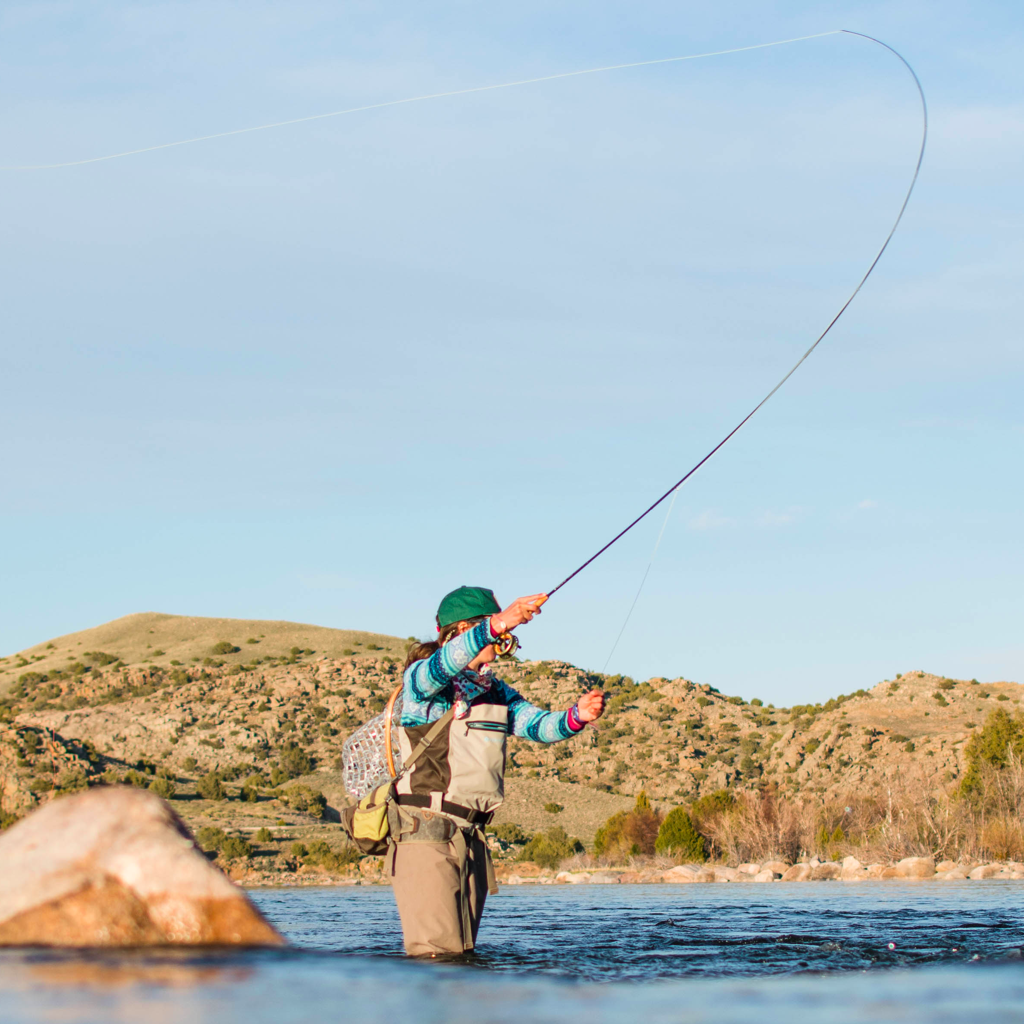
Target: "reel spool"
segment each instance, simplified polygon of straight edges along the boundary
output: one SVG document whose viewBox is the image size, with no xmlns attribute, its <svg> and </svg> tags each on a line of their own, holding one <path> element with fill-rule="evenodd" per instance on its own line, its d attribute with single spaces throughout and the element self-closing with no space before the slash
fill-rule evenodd
<svg viewBox="0 0 1024 1024">
<path fill-rule="evenodd" d="M 498 657 L 507 658 L 511 658 L 520 647 L 520 643 L 518 637 L 513 633 L 506 631 L 498 636 L 493 642 Z"/>
</svg>

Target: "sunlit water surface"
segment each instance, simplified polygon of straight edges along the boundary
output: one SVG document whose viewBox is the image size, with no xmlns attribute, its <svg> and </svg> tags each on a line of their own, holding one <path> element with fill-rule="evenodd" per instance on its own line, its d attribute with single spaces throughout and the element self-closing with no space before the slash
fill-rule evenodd
<svg viewBox="0 0 1024 1024">
<path fill-rule="evenodd" d="M 761 885 L 508 887 L 489 901 L 476 956 L 460 963 L 410 962 L 401 956 L 400 930 L 390 891 L 385 888 L 274 889 L 253 891 L 254 900 L 295 946 L 285 951 L 157 951 L 68 953 L 40 950 L 0 951 L 0 1022 L 200 1024 L 286 1024 L 303 1021 L 422 1024 L 587 1020 L 597 1022 L 735 1022 L 1019 1021 L 1024 1024 L 1024 889 L 1019 882 Z"/>
</svg>

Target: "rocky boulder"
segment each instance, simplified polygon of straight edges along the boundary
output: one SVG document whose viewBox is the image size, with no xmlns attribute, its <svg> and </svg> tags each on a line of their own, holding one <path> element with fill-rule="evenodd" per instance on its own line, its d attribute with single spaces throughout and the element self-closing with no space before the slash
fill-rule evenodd
<svg viewBox="0 0 1024 1024">
<path fill-rule="evenodd" d="M 902 859 L 895 865 L 898 877 L 907 878 L 932 878 L 936 872 L 935 861 L 933 857 L 909 857 Z"/>
<path fill-rule="evenodd" d="M 185 826 L 167 804 L 148 792 L 126 787 L 102 787 L 52 801 L 0 835 L 0 945 L 97 946 L 129 946 L 183 944 L 267 946 L 284 944 L 284 940 L 237 887 L 198 850 Z"/>
<path fill-rule="evenodd" d="M 815 864 L 812 868 L 811 881 L 822 881 L 835 880 L 840 878 L 842 870 L 840 863 L 831 862 Z"/>
<path fill-rule="evenodd" d="M 851 855 L 844 858 L 841 869 L 840 879 L 844 881 L 858 881 L 867 879 L 868 875 L 867 869 L 864 866 L 857 858 Z"/>
<path fill-rule="evenodd" d="M 791 866 L 782 874 L 781 879 L 783 882 L 796 881 L 807 881 L 811 879 L 813 868 L 808 863 L 799 863 Z"/>
</svg>

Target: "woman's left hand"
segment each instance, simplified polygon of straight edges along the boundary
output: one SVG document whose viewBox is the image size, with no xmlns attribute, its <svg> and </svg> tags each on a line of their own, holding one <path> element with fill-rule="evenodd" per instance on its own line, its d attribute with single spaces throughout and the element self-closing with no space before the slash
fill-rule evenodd
<svg viewBox="0 0 1024 1024">
<path fill-rule="evenodd" d="M 589 723 L 597 720 L 603 713 L 605 705 L 604 692 L 597 690 L 593 690 L 582 696 L 577 702 L 576 706 L 579 719 L 584 723 Z"/>
</svg>

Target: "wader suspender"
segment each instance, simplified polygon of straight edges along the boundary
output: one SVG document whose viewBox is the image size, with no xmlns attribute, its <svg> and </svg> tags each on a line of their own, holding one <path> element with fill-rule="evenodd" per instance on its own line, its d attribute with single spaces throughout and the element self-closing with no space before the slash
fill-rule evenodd
<svg viewBox="0 0 1024 1024">
<path fill-rule="evenodd" d="M 477 824 L 465 829 L 458 827 L 452 840 L 459 861 L 460 879 L 460 904 L 464 950 L 474 949 L 469 900 L 469 877 L 470 871 L 469 848 L 465 832 L 471 832 L 473 838 L 478 839 L 484 851 L 488 891 L 489 895 L 497 895 L 498 889 L 491 854 L 482 829 Z M 402 774 L 408 772 L 414 763 L 450 724 L 454 716 L 454 704 L 430 729 L 404 763 Z M 393 875 L 397 843 L 393 843 L 391 854 L 391 871 Z M 386 718 L 386 730 L 390 732 L 389 726 L 391 715 Z M 386 743 L 388 750 L 390 762 L 390 743 Z"/>
</svg>

